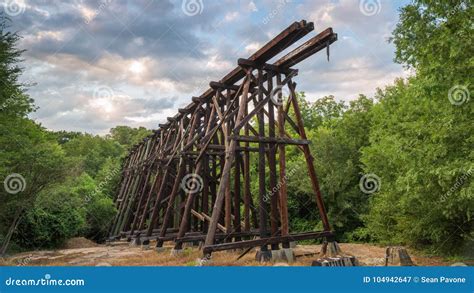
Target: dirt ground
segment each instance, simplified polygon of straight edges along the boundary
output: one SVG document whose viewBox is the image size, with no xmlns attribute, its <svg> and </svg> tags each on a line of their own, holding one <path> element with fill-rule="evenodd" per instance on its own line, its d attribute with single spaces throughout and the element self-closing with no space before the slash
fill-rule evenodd
<svg viewBox="0 0 474 293">
<path fill-rule="evenodd" d="M 141 247 L 131 246 L 126 242 L 118 242 L 111 245 L 98 245 L 85 239 L 77 239 L 66 244 L 65 249 L 50 251 L 36 251 L 17 254 L 0 260 L 0 265 L 5 266 L 197 266 L 201 253 L 197 247 L 186 247 L 179 256 L 171 256 L 172 245 L 166 246 L 160 253 L 153 249 L 142 249 Z M 361 266 L 383 266 L 385 262 L 385 248 L 366 244 L 351 244 L 341 243 L 340 247 L 343 253 L 355 256 Z M 279 263 L 270 263 L 262 264 L 255 261 L 255 250 L 252 250 L 243 257 L 237 260 L 242 251 L 235 251 L 217 252 L 212 255 L 212 262 L 207 265 L 219 266 L 287 266 L 287 264 Z M 310 266 L 313 260 L 317 260 L 321 245 L 298 245 L 294 249 L 296 261 L 289 266 Z M 427 257 L 409 250 L 410 255 L 416 266 L 444 266 L 454 264 L 438 257 Z"/>
</svg>

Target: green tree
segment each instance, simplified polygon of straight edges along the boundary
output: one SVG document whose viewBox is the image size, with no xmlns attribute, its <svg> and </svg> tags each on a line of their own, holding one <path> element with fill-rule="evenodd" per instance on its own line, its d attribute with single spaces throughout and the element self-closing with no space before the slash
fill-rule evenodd
<svg viewBox="0 0 474 293">
<path fill-rule="evenodd" d="M 351 233 L 364 224 L 360 216 L 367 211 L 368 205 L 367 196 L 358 189 L 359 176 L 361 172 L 360 155 L 360 148 L 368 145 L 368 138 L 371 119 L 370 111 L 374 102 L 362 95 L 348 106 L 343 102 L 338 102 L 331 96 L 320 99 L 313 103 L 304 100 L 304 95 L 300 95 L 299 99 L 302 106 L 302 113 L 305 124 L 309 123 L 311 127 L 306 126 L 307 132 L 312 142 L 311 149 L 312 154 L 315 159 L 315 167 L 319 177 L 320 185 L 331 223 L 340 241 L 344 241 L 351 237 Z M 289 205 L 293 228 L 297 230 L 321 229 L 313 192 L 307 174 L 307 167 L 301 152 L 294 148 L 289 148 L 288 161 L 288 171 L 291 175 L 288 181 L 291 196 Z"/>
<path fill-rule="evenodd" d="M 109 137 L 123 146 L 127 149 L 130 149 L 134 145 L 142 141 L 144 138 L 152 133 L 151 131 L 143 127 L 136 128 L 132 128 L 127 126 L 117 126 L 109 130 L 110 134 L 107 136 Z"/>
<path fill-rule="evenodd" d="M 471 179 L 474 159 L 474 126 L 472 122 L 474 106 L 468 99 L 472 82 L 472 37 L 472 6 L 466 1 L 416 1 L 402 9 L 399 23 L 394 33 L 393 41 L 397 47 L 396 60 L 415 70 L 417 74 L 406 81 L 400 80 L 394 85 L 378 92 L 377 96 L 379 103 L 373 107 L 373 122 L 370 133 L 370 145 L 363 149 L 362 161 L 366 173 L 376 173 L 381 179 L 381 190 L 371 197 L 371 209 L 366 219 L 367 227 L 366 232 L 376 240 L 384 242 L 401 243 L 429 249 L 437 253 L 443 252 L 456 253 L 470 241 L 472 247 L 474 211 L 474 185 Z M 461 89 L 464 100 L 453 99 L 453 90 Z"/>
<path fill-rule="evenodd" d="M 71 139 L 62 145 L 68 157 L 73 158 L 82 166 L 84 171 L 94 178 L 98 173 L 99 171 L 109 158 L 114 158 L 119 161 L 124 152 L 124 148 L 118 143 L 112 139 L 104 138 L 97 135 L 96 136 L 88 134 L 82 134 Z"/>
<path fill-rule="evenodd" d="M 39 193 L 50 185 L 64 178 L 68 165 L 65 159 L 63 150 L 54 141 L 50 141 L 47 134 L 41 127 L 30 120 L 24 118 L 0 115 L 0 144 L 2 151 L 0 154 L 0 175 L 2 179 L 11 183 L 12 188 L 9 190 L 2 188 L 0 191 L 0 231 L 3 236 L 3 243 L 0 253 L 5 254 L 14 231 L 18 225 L 25 211 L 34 204 L 36 198 Z M 14 179 L 7 180 L 16 176 L 18 185 L 14 185 Z"/>
<path fill-rule="evenodd" d="M 71 190 L 71 184 L 63 184 L 65 185 L 54 186 L 41 192 L 31 208 L 26 211 L 24 219 L 21 221 L 15 234 L 15 242 L 24 248 L 36 249 L 57 247 L 63 244 L 67 239 L 78 235 L 80 231 L 86 229 L 84 202 L 84 198 L 81 198 Z"/>
<path fill-rule="evenodd" d="M 20 83 L 18 79 L 22 72 L 22 69 L 19 65 L 21 54 L 25 51 L 17 49 L 17 44 L 20 38 L 17 34 L 9 31 L 9 21 L 6 17 L 3 12 L 0 12 L 0 115 L 20 117 L 24 117 L 34 109 L 33 101 L 25 92 L 25 85 Z"/>
</svg>

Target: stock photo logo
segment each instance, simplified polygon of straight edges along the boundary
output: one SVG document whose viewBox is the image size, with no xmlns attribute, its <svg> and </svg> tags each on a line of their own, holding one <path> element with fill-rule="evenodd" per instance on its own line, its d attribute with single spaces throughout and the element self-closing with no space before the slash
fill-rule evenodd
<svg viewBox="0 0 474 293">
<path fill-rule="evenodd" d="M 25 190 L 26 186 L 26 182 L 24 177 L 20 174 L 16 173 L 12 173 L 5 178 L 4 183 L 4 188 L 7 193 L 12 194 L 16 194 Z"/>
<path fill-rule="evenodd" d="M 362 176 L 359 182 L 359 187 L 362 192 L 366 194 L 372 194 L 379 191 L 381 187 L 381 180 L 379 176 L 375 174 L 369 173 L 371 174 L 366 174 Z"/>
<path fill-rule="evenodd" d="M 105 86 L 100 86 L 96 88 L 93 93 L 93 97 L 96 99 L 104 99 L 111 98 L 114 96 L 114 92 L 111 87 Z"/>
<path fill-rule="evenodd" d="M 468 102 L 470 99 L 470 92 L 467 86 L 461 85 L 456 85 L 452 87 L 451 87 L 448 92 L 448 98 L 451 104 L 457 106 L 463 105 L 463 104 Z"/>
<path fill-rule="evenodd" d="M 98 6 L 93 10 L 91 14 L 85 17 L 84 23 L 87 25 L 91 23 L 108 5 L 112 3 L 113 0 L 102 0 L 97 4 Z M 75 0 L 81 2 L 78 4 L 82 4 L 83 0 Z"/>
<path fill-rule="evenodd" d="M 25 12 L 26 8 L 26 6 L 23 0 L 5 0 L 3 4 L 3 9 L 6 14 L 11 17 L 14 17 L 19 15 Z"/>
<path fill-rule="evenodd" d="M 183 0 L 182 3 L 181 8 L 184 13 L 188 16 L 194 16 L 203 12 L 204 6 L 203 0 Z"/>
<path fill-rule="evenodd" d="M 441 195 L 440 200 L 441 202 L 445 202 L 448 199 L 458 190 L 470 179 L 474 171 L 473 167 L 465 173 L 458 177 L 457 177 L 455 182 L 445 194 Z"/>
<path fill-rule="evenodd" d="M 186 193 L 193 194 L 199 192 L 203 189 L 203 180 L 201 176 L 197 174 L 193 173 L 192 174 L 188 174 L 184 176 L 181 182 L 181 187 Z"/>
<path fill-rule="evenodd" d="M 362 13 L 367 16 L 373 16 L 379 14 L 381 10 L 381 4 L 380 0 L 360 0 L 359 4 L 359 8 Z"/>
<path fill-rule="evenodd" d="M 271 90 L 270 97 L 274 105 L 279 106 L 283 105 L 284 99 L 285 97 L 289 97 L 290 95 L 289 90 L 281 85 L 280 85 Z"/>
</svg>

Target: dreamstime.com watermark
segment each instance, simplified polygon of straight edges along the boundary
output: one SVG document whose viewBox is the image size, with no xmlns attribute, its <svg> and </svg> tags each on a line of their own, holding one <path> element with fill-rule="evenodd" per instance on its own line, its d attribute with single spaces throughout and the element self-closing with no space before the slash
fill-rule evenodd
<svg viewBox="0 0 474 293">
<path fill-rule="evenodd" d="M 193 173 L 184 176 L 181 182 L 181 187 L 185 192 L 189 194 L 193 194 L 199 192 L 203 189 L 203 180 L 201 176 L 197 174 Z"/>
<path fill-rule="evenodd" d="M 181 8 L 184 13 L 188 16 L 194 16 L 202 13 L 204 8 L 204 4 L 202 0 L 182 0 L 182 4 Z"/>
<path fill-rule="evenodd" d="M 7 193 L 12 194 L 16 194 L 25 190 L 26 186 L 26 181 L 24 177 L 20 174 L 16 173 L 12 173 L 5 178 L 3 184 L 4 182 L 4 188 Z"/>
<path fill-rule="evenodd" d="M 290 96 L 290 93 L 287 87 L 282 87 L 284 86 L 280 85 L 272 89 L 272 90 L 270 93 L 270 97 L 272 101 L 273 104 L 277 106 L 282 106 L 284 101 L 284 98 Z"/>
<path fill-rule="evenodd" d="M 99 6 L 94 10 L 92 14 L 85 17 L 84 23 L 87 25 L 91 23 L 110 3 L 111 5 L 112 0 L 103 0 L 99 2 Z"/>
<path fill-rule="evenodd" d="M 456 13 L 460 11 L 461 10 L 466 10 L 468 8 L 468 4 L 466 3 L 461 3 L 463 2 L 456 4 L 454 7 L 449 10 L 448 10 L 446 14 L 449 16 L 451 16 Z"/>
<path fill-rule="evenodd" d="M 93 192 L 85 197 L 84 202 L 85 204 L 91 201 L 94 196 L 95 198 L 95 195 L 101 192 L 106 184 L 107 184 L 122 170 L 119 168 L 115 168 L 105 176 L 105 177 L 96 187 Z"/>
<path fill-rule="evenodd" d="M 268 15 L 263 18 L 262 23 L 265 25 L 269 23 L 271 19 L 272 19 L 279 14 L 285 9 L 286 4 L 290 3 L 292 1 L 290 0 L 278 0 L 277 3 L 276 7 L 271 10 Z"/>
<path fill-rule="evenodd" d="M 25 2 L 24 1 L 16 0 L 6 0 L 2 3 L 3 5 L 3 9 L 6 14 L 11 17 L 14 17 L 19 15 L 25 12 L 26 8 Z"/>
<path fill-rule="evenodd" d="M 359 10 L 366 16 L 373 16 L 379 14 L 381 10 L 381 4 L 380 0 L 360 0 L 359 3 Z"/>
<path fill-rule="evenodd" d="M 19 96 L 18 95 L 14 95 L 14 96 L 8 98 L 4 100 L 3 104 L 1 105 L 0 106 L 0 111 L 6 110 L 7 109 L 12 106 L 14 106 L 17 101 Z"/>
<path fill-rule="evenodd" d="M 16 261 L 16 265 L 19 266 L 28 266 L 31 262 L 33 259 L 32 260 L 33 255 L 31 254 L 28 255 L 28 256 L 21 258 Z"/>
<path fill-rule="evenodd" d="M 57 286 L 85 286 L 85 279 L 52 279 L 50 274 L 46 274 L 43 278 L 37 279 L 14 279 L 10 277 L 4 281 L 7 287 L 12 287 L 33 286 L 31 287 L 42 286 L 54 287 Z"/>
<path fill-rule="evenodd" d="M 381 187 L 381 178 L 375 174 L 371 173 L 362 176 L 359 182 L 359 187 L 362 192 L 366 194 L 372 194 L 379 191 Z"/>
<path fill-rule="evenodd" d="M 6 86 L 9 90 L 13 92 L 11 96 L 7 96 L 4 100 L 0 106 L 0 110 L 5 110 L 12 106 L 16 105 L 19 102 L 21 102 L 21 98 L 25 96 L 24 92 L 17 88 L 6 85 Z M 22 83 L 23 88 L 24 87 L 28 87 L 36 85 L 37 84 L 31 81 L 32 80 L 28 80 Z"/>
<path fill-rule="evenodd" d="M 451 87 L 448 92 L 448 98 L 451 104 L 457 106 L 463 105 L 463 104 L 468 102 L 470 99 L 470 92 L 467 86 L 463 85 L 456 85 L 452 87 Z"/>
<path fill-rule="evenodd" d="M 284 100 L 287 96 L 288 98 L 292 95 L 288 87 L 284 85 L 279 85 L 277 86 L 271 90 L 270 95 L 271 100 L 274 105 L 278 106 L 282 106 L 284 102 Z M 296 75 L 297 73 L 296 71 L 292 71 L 287 77 L 288 78 L 290 78 Z"/>
<path fill-rule="evenodd" d="M 291 176 L 296 172 L 296 169 L 290 169 L 285 175 L 283 179 L 279 181 L 275 187 L 274 187 L 264 195 L 264 201 L 267 202 L 280 190 L 284 183 L 285 185 L 286 183 L 290 177 Z"/>
<path fill-rule="evenodd" d="M 98 99 L 109 99 L 114 97 L 114 92 L 111 87 L 105 86 L 100 86 L 96 88 L 95 88 L 93 92 L 93 98 Z"/>
<path fill-rule="evenodd" d="M 204 258 L 200 258 L 196 260 L 196 265 L 194 266 L 206 266 L 212 263 L 211 259 L 208 257 L 202 257 Z"/>
<path fill-rule="evenodd" d="M 441 196 L 440 201 L 443 202 L 447 200 L 450 196 L 462 186 L 463 186 L 468 179 L 472 176 L 473 170 L 471 167 L 465 174 L 464 174 L 457 178 L 455 184 L 450 188 L 448 192 L 442 195 Z"/>
</svg>

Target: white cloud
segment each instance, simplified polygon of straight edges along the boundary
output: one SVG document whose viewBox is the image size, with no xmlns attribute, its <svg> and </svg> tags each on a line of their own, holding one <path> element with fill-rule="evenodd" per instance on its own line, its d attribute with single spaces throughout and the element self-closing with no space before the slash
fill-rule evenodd
<svg viewBox="0 0 474 293">
<path fill-rule="evenodd" d="M 248 9 L 253 12 L 257 12 L 258 10 L 258 9 L 254 2 L 253 1 L 249 1 L 251 2 L 248 4 Z"/>
<path fill-rule="evenodd" d="M 84 25 L 84 18 L 91 18 L 96 12 L 84 2 L 77 1 L 75 5 L 59 3 L 41 5 L 41 9 L 30 6 L 16 21 L 24 37 L 20 45 L 27 50 L 23 80 L 39 83 L 28 91 L 41 109 L 31 115 L 48 128 L 106 133 L 108 129 L 117 125 L 144 126 L 153 128 L 177 112 L 177 108 L 188 104 L 192 96 L 199 95 L 207 89 L 210 81 L 219 79 L 236 66 L 237 58 L 250 56 L 294 20 L 305 19 L 315 22 L 315 30 L 301 42 L 330 26 L 339 34 L 339 40 L 331 46 L 331 62 L 327 62 L 324 50 L 294 67 L 301 70 L 296 80 L 299 89 L 306 92 L 312 100 L 332 93 L 339 99 L 353 99 L 360 93 L 372 95 L 376 88 L 392 82 L 397 77 L 406 75 L 401 66 L 393 63 L 393 45 L 386 42 L 397 21 L 397 11 L 384 1 L 379 14 L 369 17 L 360 12 L 359 1 L 348 0 L 286 1 L 282 9 L 277 9 L 280 1 L 266 0 L 256 2 L 248 0 L 206 3 L 206 17 L 180 17 L 168 12 L 173 10 L 172 4 L 165 1 L 156 1 L 145 11 L 138 5 L 113 1 L 90 25 Z M 112 88 L 113 94 L 108 98 L 98 98 L 93 95 L 94 89 L 101 86 Z M 278 11 L 267 25 L 262 25 L 262 17 L 275 10 Z"/>
<path fill-rule="evenodd" d="M 260 43 L 256 42 L 253 42 L 245 46 L 245 52 L 248 54 L 252 54 L 256 52 L 262 45 Z"/>
<path fill-rule="evenodd" d="M 230 22 L 235 20 L 239 17 L 239 13 L 236 11 L 232 12 L 230 12 L 225 15 L 224 18 L 225 21 Z"/>
</svg>

